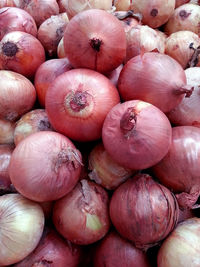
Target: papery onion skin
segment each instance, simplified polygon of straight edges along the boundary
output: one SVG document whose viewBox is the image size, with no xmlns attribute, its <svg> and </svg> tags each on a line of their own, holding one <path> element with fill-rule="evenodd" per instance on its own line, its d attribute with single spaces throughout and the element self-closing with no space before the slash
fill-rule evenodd
<svg viewBox="0 0 200 267">
<path fill-rule="evenodd" d="M 154 106 L 145 102 L 137 100 L 127 101 L 112 108 L 110 112 L 107 115 L 103 125 L 102 134 L 103 143 L 106 150 L 114 160 L 124 167 L 136 170 L 139 169 L 144 169 L 154 165 L 160 161 L 168 152 L 171 142 L 171 134 L 172 130 L 169 121 L 164 113 Z"/>
<path fill-rule="evenodd" d="M 139 55 L 129 60 L 121 71 L 118 82 L 118 88 L 120 95 L 125 101 L 130 100 L 139 99 L 150 103 L 154 105 L 164 112 L 168 112 L 174 108 L 180 103 L 183 98 L 185 94 L 191 95 L 193 87 L 187 87 L 186 81 L 186 77 L 183 69 L 181 65 L 175 60 L 169 56 L 164 54 L 152 52 L 147 52 L 141 56 Z"/>
<path fill-rule="evenodd" d="M 117 232 L 113 231 L 112 231 L 106 235 L 97 245 L 95 249 L 94 258 L 94 267 L 98 267 L 111 266 L 119 267 L 123 266 L 130 267 L 150 267 L 146 254 L 141 250 L 137 248 L 130 242 L 120 236 Z"/>
<path fill-rule="evenodd" d="M 119 77 L 120 73 L 123 68 L 123 64 L 121 64 L 121 65 L 117 67 L 117 68 L 110 72 L 106 74 L 106 77 L 110 78 L 109 79 L 113 84 L 113 85 L 117 87 Z"/>
<path fill-rule="evenodd" d="M 15 123 L 5 120 L 1 120 L 0 118 L 0 144 L 13 144 L 14 142 L 14 135 Z"/>
<path fill-rule="evenodd" d="M 36 99 L 36 93 L 35 89 L 33 85 L 27 78 L 20 74 L 12 71 L 0 70 L 0 119 L 12 121 L 16 121 L 19 118 L 25 113 L 32 109 Z"/>
<path fill-rule="evenodd" d="M 133 10 L 130 10 L 126 11 L 114 11 L 112 14 L 118 18 L 121 22 L 123 26 L 126 33 L 133 27 L 138 26 L 136 25 L 141 24 L 141 20 L 142 18 L 140 14 L 138 13 L 134 13 L 134 11 Z"/>
<path fill-rule="evenodd" d="M 111 71 L 119 66 L 123 61 L 125 57 L 126 49 L 126 38 L 124 29 L 120 21 L 115 17 L 111 14 L 103 10 L 91 9 L 82 12 L 78 14 L 70 20 L 64 34 L 64 47 L 66 55 L 71 63 L 75 68 L 87 68 L 95 70 L 99 72 L 104 73 Z"/>
<path fill-rule="evenodd" d="M 200 218 L 195 217 L 190 219 L 186 220 L 178 225 L 170 235 L 164 241 L 158 253 L 157 261 L 158 267 L 183 267 L 187 266 L 198 267 L 199 265 L 199 256 L 200 252 L 199 248 L 200 240 L 199 234 L 200 230 Z"/>
<path fill-rule="evenodd" d="M 57 47 L 57 57 L 60 58 L 65 58 L 66 56 L 64 48 L 64 44 L 63 39 L 65 38 L 62 37 Z"/>
<path fill-rule="evenodd" d="M 19 8 L 11 7 L 0 8 L 0 41 L 6 33 L 13 31 L 22 31 L 31 34 L 36 37 L 37 35 L 37 28 L 36 24 L 34 20 L 29 13 Z"/>
<path fill-rule="evenodd" d="M 67 137 L 55 132 L 45 131 L 32 134 L 19 143 L 15 149 L 12 155 L 9 167 L 9 173 L 12 183 L 19 192 L 26 197 L 35 201 L 40 202 L 56 200 L 71 191 L 78 181 L 81 169 L 81 154 Z"/>
<path fill-rule="evenodd" d="M 8 194 L 0 197 L 0 226 L 1 230 L 0 235 L 0 244 L 1 248 L 0 253 L 0 265 L 2 266 L 13 264 L 23 259 L 31 253 L 35 249 L 41 238 L 44 226 L 44 215 L 42 209 L 39 204 L 25 198 L 19 194 Z"/>
<path fill-rule="evenodd" d="M 100 186 L 93 182 L 83 179 L 76 186 L 71 192 L 59 200 L 55 202 L 53 210 L 53 222 L 58 232 L 64 237 L 69 240 L 73 243 L 81 245 L 86 245 L 91 244 L 99 240 L 105 236 L 108 231 L 110 226 L 110 222 L 108 208 L 108 196 L 106 191 Z"/>
<path fill-rule="evenodd" d="M 45 51 L 42 45 L 39 40 L 35 37 L 28 33 L 23 32 L 19 31 L 15 31 L 5 34 L 0 43 L 0 70 L 10 70 L 21 74 L 29 78 L 33 77 L 37 69 L 45 60 Z"/>
<path fill-rule="evenodd" d="M 107 77 L 102 74 L 92 70 L 86 69 L 75 69 L 64 73 L 55 79 L 49 88 L 46 95 L 46 110 L 51 124 L 55 130 L 74 140 L 83 142 L 96 140 L 101 138 L 101 133 L 104 120 L 107 114 L 113 106 L 115 106 L 120 100 L 118 92 L 116 88 Z"/>
<path fill-rule="evenodd" d="M 41 131 L 53 131 L 53 129 L 48 119 L 48 117 L 45 110 L 43 109 L 35 109 L 23 115 L 17 123 L 14 131 L 14 142 L 16 146 L 20 142 L 25 138 L 31 134 Z"/>
</svg>

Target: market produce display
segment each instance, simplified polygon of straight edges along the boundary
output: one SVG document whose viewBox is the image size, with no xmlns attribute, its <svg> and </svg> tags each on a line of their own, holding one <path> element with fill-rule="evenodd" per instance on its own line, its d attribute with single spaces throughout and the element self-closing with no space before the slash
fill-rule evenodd
<svg viewBox="0 0 200 267">
<path fill-rule="evenodd" d="M 23 267 L 200 267 L 200 100 L 200 0 L 0 0 L 0 266 Z"/>
</svg>

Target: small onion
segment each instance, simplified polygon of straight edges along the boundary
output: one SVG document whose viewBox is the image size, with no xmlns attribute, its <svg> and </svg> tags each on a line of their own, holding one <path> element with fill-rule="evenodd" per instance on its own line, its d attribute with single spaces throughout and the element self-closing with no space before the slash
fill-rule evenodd
<svg viewBox="0 0 200 267">
<path fill-rule="evenodd" d="M 110 214 L 111 220 L 117 230 L 121 235 L 134 243 L 136 247 L 146 249 L 157 244 L 158 242 L 162 240 L 173 230 L 177 223 L 179 214 L 179 209 L 177 201 L 172 192 L 162 185 L 154 181 L 152 177 L 146 174 L 138 174 L 119 186 L 113 193 L 110 203 Z"/>
<path fill-rule="evenodd" d="M 14 142 L 14 135 L 15 123 L 5 120 L 1 120 L 0 118 L 0 144 L 13 144 Z"/>
<path fill-rule="evenodd" d="M 65 58 L 66 56 L 64 48 L 64 45 L 63 38 L 64 40 L 63 36 L 58 44 L 57 49 L 57 54 L 58 58 Z"/>
<path fill-rule="evenodd" d="M 189 0 L 176 0 L 175 7 L 176 8 L 180 6 L 189 2 L 191 1 Z"/>
<path fill-rule="evenodd" d="M 44 131 L 32 134 L 19 143 L 12 154 L 9 167 L 9 172 L 10 178 L 17 191 L 26 197 L 35 201 L 42 202 L 55 200 L 62 197 L 66 194 L 71 191 L 78 181 L 81 169 L 81 154 L 67 137 L 55 132 Z"/>
<path fill-rule="evenodd" d="M 59 233 L 67 239 L 76 244 L 84 245 L 91 244 L 99 240 L 105 236 L 108 231 L 110 226 L 110 222 L 108 210 L 108 196 L 106 191 L 100 186 L 92 182 L 82 179 L 77 185 L 71 192 L 59 200 L 55 202 L 53 210 L 53 221 L 55 226 Z"/>
<path fill-rule="evenodd" d="M 42 235 L 44 224 L 44 215 L 42 209 L 39 204 L 25 198 L 19 194 L 8 194 L 0 197 L 0 248 L 0 265 L 3 266 L 13 264 L 23 259 L 31 253 L 35 249 L 39 242 Z"/>
</svg>

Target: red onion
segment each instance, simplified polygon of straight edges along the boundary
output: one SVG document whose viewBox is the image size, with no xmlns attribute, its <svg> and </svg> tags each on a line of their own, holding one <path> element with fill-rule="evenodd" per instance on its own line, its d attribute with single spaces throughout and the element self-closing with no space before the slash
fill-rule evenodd
<svg viewBox="0 0 200 267">
<path fill-rule="evenodd" d="M 5 120 L 1 120 L 0 118 L 0 144 L 13 144 L 14 142 L 14 135 L 15 123 Z"/>
<path fill-rule="evenodd" d="M 180 6 L 189 2 L 191 1 L 189 0 L 176 0 L 175 3 L 175 8 L 179 7 Z"/>
<path fill-rule="evenodd" d="M 185 95 L 189 97 L 191 95 L 193 88 L 186 85 L 186 77 L 183 69 L 179 63 L 168 55 L 152 52 L 148 52 L 141 55 L 143 56 L 139 55 L 129 60 L 122 70 L 119 77 L 118 83 L 118 87 L 120 95 L 124 100 L 130 100 L 139 99 L 150 103 L 154 105 L 160 109 L 164 112 L 168 112 L 177 106 L 181 101 Z"/>
<path fill-rule="evenodd" d="M 24 32 L 18 31 L 14 31 L 6 34 L 2 39 L 0 43 L 0 69 L 9 70 L 19 73 L 29 78 L 33 77 L 37 69 L 45 60 L 45 52 L 43 47 L 38 39 L 30 34 Z"/>
<path fill-rule="evenodd" d="M 126 168 L 135 169 L 144 169 L 154 165 L 160 161 L 168 152 L 171 142 L 171 126 L 165 114 L 153 105 L 139 100 L 132 100 L 134 101 L 129 101 L 116 105 L 108 114 L 105 119 L 102 131 L 102 137 L 105 149 L 115 161 Z"/>
<path fill-rule="evenodd" d="M 78 181 L 81 169 L 81 154 L 67 137 L 55 132 L 46 131 L 32 134 L 18 144 L 13 153 L 10 161 L 9 170 L 10 178 L 17 191 L 26 197 L 35 201 L 42 202 L 55 200 L 62 197 L 66 194 L 71 191 Z"/>
<path fill-rule="evenodd" d="M 122 238 L 117 232 L 113 231 L 112 231 L 101 240 L 99 244 L 97 244 L 96 250 L 94 256 L 94 267 L 98 267 L 111 266 L 120 267 L 124 266 L 129 267 L 150 267 L 146 254 L 141 250 L 137 248 L 130 242 L 125 239 Z"/>
<path fill-rule="evenodd" d="M 67 239 L 76 244 L 84 245 L 93 243 L 99 240 L 105 236 L 109 229 L 110 223 L 108 211 L 108 196 L 106 191 L 100 186 L 92 182 L 82 179 L 72 191 L 61 199 L 56 201 L 54 205 L 53 212 L 53 221 L 55 226 L 59 233 Z"/>
<path fill-rule="evenodd" d="M 0 229 L 1 227 L 0 236 L 0 265 L 5 266 L 13 264 L 23 259 L 31 253 L 35 248 L 39 242 L 42 235 L 44 224 L 44 215 L 41 207 L 36 203 L 29 200 L 25 198 L 19 194 L 8 194 L 0 197 Z"/>
<path fill-rule="evenodd" d="M 74 67 L 77 68 L 81 67 L 95 70 L 99 72 L 103 72 L 105 73 L 111 71 L 120 65 L 123 61 L 125 56 L 126 50 L 126 38 L 124 29 L 120 21 L 115 17 L 111 14 L 103 10 L 91 9 L 82 12 L 78 14 L 70 20 L 64 34 L 64 47 L 66 55 Z"/>
<path fill-rule="evenodd" d="M 25 11 L 19 8 L 11 7 L 0 8 L 0 41 L 6 33 L 13 31 L 21 31 L 26 32 L 35 36 L 37 35 L 37 27 L 35 22 L 31 15 Z"/>
<path fill-rule="evenodd" d="M 64 49 L 64 45 L 63 38 L 64 40 L 63 36 L 58 44 L 57 49 L 57 54 L 58 58 L 65 58 L 66 57 Z"/>
<path fill-rule="evenodd" d="M 30 81 L 27 78 L 20 74 L 11 71 L 7 71 L 1 70 L 0 73 L 0 118 L 6 120 L 14 121 L 16 120 L 22 115 L 30 110 L 33 106 L 35 102 L 36 96 L 36 92 L 34 87 Z"/>
<path fill-rule="evenodd" d="M 72 66 L 67 58 L 62 58 L 64 59 L 51 59 L 46 61 L 42 64 L 40 66 L 37 70 L 35 75 L 34 84 L 36 89 L 37 95 L 39 101 L 41 106 L 44 107 L 45 105 L 45 101 L 46 93 L 51 84 L 58 76 L 67 71 L 72 69 Z"/>
<path fill-rule="evenodd" d="M 158 179 L 166 186 L 171 189 L 175 192 L 180 194 L 175 195 L 177 196 L 180 207 L 185 208 L 190 208 L 194 205 L 197 200 L 200 193 L 200 174 L 199 176 L 200 168 L 199 162 L 200 152 L 200 129 L 196 127 L 190 126 L 179 126 L 172 129 L 172 143 L 168 153 L 158 164 L 153 167 L 153 171 Z"/>
<path fill-rule="evenodd" d="M 14 140 L 15 146 L 25 138 L 31 134 L 41 131 L 49 131 L 53 130 L 49 121 L 45 110 L 41 109 L 35 109 L 23 115 L 17 123 L 14 131 Z"/>
<path fill-rule="evenodd" d="M 190 266 L 195 267 L 199 267 L 200 261 L 199 257 L 200 251 L 199 247 L 200 239 L 199 235 L 200 229 L 200 218 L 196 218 L 194 217 L 183 222 L 178 225 L 175 229 L 164 242 L 161 247 L 158 253 L 157 264 L 158 267 L 176 267 L 174 266 L 183 267 Z"/>
<path fill-rule="evenodd" d="M 100 138 L 103 124 L 105 118 L 110 109 L 117 104 L 120 100 L 118 92 L 115 87 L 110 81 L 110 80 L 103 75 L 95 71 L 87 69 L 74 69 L 62 74 L 52 83 L 47 92 L 46 99 L 46 110 L 50 121 L 54 129 L 72 139 L 78 141 L 92 141 Z"/>
<path fill-rule="evenodd" d="M 49 266 L 56 267 L 77 267 L 80 261 L 81 252 L 81 248 L 79 246 L 75 245 L 68 241 L 61 238 L 54 230 L 50 229 L 45 229 L 42 237 L 36 249 L 23 260 L 13 266 L 18 267 L 26 267 L 24 266 L 41 267 Z"/>
<path fill-rule="evenodd" d="M 165 32 L 169 35 L 170 34 L 178 31 L 185 30 L 191 31 L 199 35 L 200 34 L 199 30 L 200 18 L 200 6 L 194 4 L 188 3 L 183 5 L 182 5 L 175 9 L 174 13 L 173 14 L 169 19 L 167 23 L 164 28 Z"/>
<path fill-rule="evenodd" d="M 198 67 L 192 67 L 187 69 L 186 68 L 185 72 L 187 80 L 187 84 L 193 86 L 194 86 L 194 90 L 190 98 L 184 98 L 180 104 L 175 108 L 168 113 L 167 115 L 169 119 L 173 124 L 183 126 L 189 125 L 193 126 L 200 127 L 200 112 L 199 108 L 200 104 L 200 68 Z"/>
<path fill-rule="evenodd" d="M 105 75 L 110 79 L 110 81 L 114 84 L 112 85 L 117 86 L 119 76 L 121 71 L 123 67 L 123 64 L 121 64 L 121 65 L 117 67 L 117 68 L 110 72 Z"/>
<path fill-rule="evenodd" d="M 38 38 L 39 40 L 42 44 L 49 56 L 56 56 L 57 52 L 57 47 L 60 41 L 64 34 L 65 29 L 69 20 L 67 14 L 65 13 L 61 13 L 61 14 L 53 16 L 52 16 L 44 21 L 40 26 L 38 30 Z"/>
</svg>

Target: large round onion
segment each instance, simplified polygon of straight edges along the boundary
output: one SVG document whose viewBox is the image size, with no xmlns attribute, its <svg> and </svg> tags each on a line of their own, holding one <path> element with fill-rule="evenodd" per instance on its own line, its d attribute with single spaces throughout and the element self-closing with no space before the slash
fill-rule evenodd
<svg viewBox="0 0 200 267">
<path fill-rule="evenodd" d="M 0 118 L 0 144 L 13 144 L 14 142 L 14 135 L 15 123 L 12 122 L 7 120 L 1 120 Z"/>
<path fill-rule="evenodd" d="M 73 66 L 77 68 L 82 67 L 92 69 L 101 72 L 106 72 L 111 71 L 120 65 L 123 61 L 125 57 L 126 51 L 126 38 L 124 29 L 120 21 L 116 17 L 109 13 L 103 10 L 91 9 L 82 12 L 78 14 L 70 20 L 64 34 L 64 47 L 66 55 Z"/>
<path fill-rule="evenodd" d="M 164 54 L 152 52 L 148 52 L 141 55 L 143 56 L 139 55 L 129 60 L 121 71 L 118 82 L 118 87 L 120 95 L 124 100 L 128 100 L 139 99 L 150 103 L 154 105 L 160 109 L 164 112 L 168 112 L 174 108 L 180 103 L 186 93 L 186 96 L 190 96 L 192 92 L 192 87 L 186 85 L 186 78 L 184 70 L 178 62 L 169 56 Z"/>
<path fill-rule="evenodd" d="M 0 197 L 0 248 L 0 265 L 3 266 L 13 264 L 23 259 L 31 253 L 36 247 L 39 242 L 42 235 L 44 224 L 44 215 L 42 209 L 39 204 L 25 198 L 19 194 L 8 194 Z"/>
<path fill-rule="evenodd" d="M 81 154 L 67 137 L 55 132 L 45 131 L 32 134 L 19 143 L 12 154 L 9 169 L 10 179 L 15 187 L 21 194 L 30 199 L 40 202 L 55 200 L 62 197 L 66 194 L 71 191 L 78 181 L 81 169 Z"/>
<path fill-rule="evenodd" d="M 110 214 L 111 220 L 117 230 L 121 235 L 134 243 L 136 247 L 146 249 L 154 245 L 165 238 L 174 228 L 178 221 L 179 213 L 179 209 L 177 201 L 175 197 L 171 191 L 162 185 L 154 181 L 152 177 L 146 174 L 138 174 L 119 186 L 113 193 L 110 203 Z"/>
<path fill-rule="evenodd" d="M 124 167 L 132 169 L 144 169 L 154 165 L 160 161 L 168 152 L 171 142 L 171 126 L 165 114 L 153 105 L 139 100 L 135 100 L 131 101 L 127 101 L 112 108 L 105 119 L 102 131 L 102 135 L 104 146 L 106 150 L 114 160 Z"/>
</svg>

